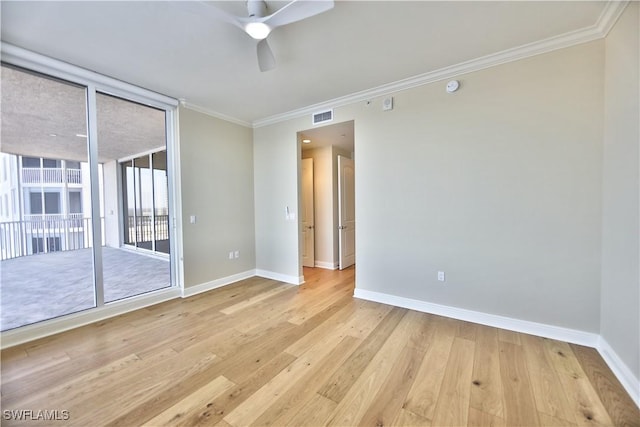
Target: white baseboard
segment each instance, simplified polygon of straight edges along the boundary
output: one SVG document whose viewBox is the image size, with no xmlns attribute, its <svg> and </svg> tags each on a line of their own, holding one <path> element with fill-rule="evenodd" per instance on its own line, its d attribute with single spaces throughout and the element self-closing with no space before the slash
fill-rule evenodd
<svg viewBox="0 0 640 427">
<path fill-rule="evenodd" d="M 201 284 L 193 286 L 183 289 L 182 293 L 182 297 L 185 298 L 190 297 L 194 295 L 212 290 L 242 280 L 247 279 L 256 275 L 256 270 L 249 270 L 244 272 L 243 272 L 211 281 Z"/>
<path fill-rule="evenodd" d="M 640 380 L 635 376 L 624 362 L 620 358 L 617 354 L 604 338 L 600 335 L 596 348 L 604 360 L 633 400 L 640 409 Z"/>
<path fill-rule="evenodd" d="M 315 264 L 315 267 L 332 270 L 336 270 L 338 267 L 338 263 L 329 262 L 319 261 L 315 261 L 314 266 Z"/>
<path fill-rule="evenodd" d="M 176 288 L 169 288 L 164 290 L 160 290 L 153 293 L 113 302 L 100 307 L 67 315 L 49 320 L 7 331 L 0 333 L 1 348 L 3 349 L 73 329 L 119 315 L 180 297 L 180 289 Z"/>
<path fill-rule="evenodd" d="M 354 297 L 405 308 L 485 325 L 534 335 L 592 347 L 596 347 L 599 338 L 598 334 L 517 319 L 438 304 L 355 288 Z"/>
<path fill-rule="evenodd" d="M 292 276 L 274 272 L 258 269 L 255 270 L 255 275 L 261 277 L 283 282 L 295 285 L 299 285 L 304 283 L 304 276 Z"/>
</svg>

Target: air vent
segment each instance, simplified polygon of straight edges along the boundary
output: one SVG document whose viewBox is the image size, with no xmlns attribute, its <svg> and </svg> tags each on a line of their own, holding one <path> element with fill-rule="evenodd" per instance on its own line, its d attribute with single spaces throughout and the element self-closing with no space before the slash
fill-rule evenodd
<svg viewBox="0 0 640 427">
<path fill-rule="evenodd" d="M 317 124 L 332 121 L 333 119 L 333 110 L 331 109 L 329 110 L 317 113 L 312 114 L 312 122 L 314 125 Z"/>
</svg>

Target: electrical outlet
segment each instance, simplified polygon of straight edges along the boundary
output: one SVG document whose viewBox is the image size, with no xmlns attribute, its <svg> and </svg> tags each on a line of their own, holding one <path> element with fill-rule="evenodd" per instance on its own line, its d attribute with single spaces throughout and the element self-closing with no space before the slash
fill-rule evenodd
<svg viewBox="0 0 640 427">
<path fill-rule="evenodd" d="M 234 259 L 234 252 L 232 251 L 230 252 L 229 253 L 228 258 L 230 259 Z"/>
<path fill-rule="evenodd" d="M 240 257 L 240 253 L 237 249 L 234 253 L 234 258 L 238 259 Z"/>
<path fill-rule="evenodd" d="M 445 282 L 445 272 L 443 271 L 438 271 L 438 276 L 437 274 L 438 280 L 439 281 Z"/>
</svg>

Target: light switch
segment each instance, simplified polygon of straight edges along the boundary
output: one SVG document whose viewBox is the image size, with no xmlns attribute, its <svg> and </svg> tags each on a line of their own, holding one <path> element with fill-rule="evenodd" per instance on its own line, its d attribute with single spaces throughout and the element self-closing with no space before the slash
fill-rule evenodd
<svg viewBox="0 0 640 427">
<path fill-rule="evenodd" d="M 190 222 L 191 224 L 195 224 L 197 222 L 197 218 L 196 215 L 191 215 L 190 218 Z"/>
</svg>

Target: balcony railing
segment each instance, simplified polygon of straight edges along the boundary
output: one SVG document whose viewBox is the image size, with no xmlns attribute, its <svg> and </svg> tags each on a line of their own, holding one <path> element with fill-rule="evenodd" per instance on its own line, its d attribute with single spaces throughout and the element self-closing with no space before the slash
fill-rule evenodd
<svg viewBox="0 0 640 427">
<path fill-rule="evenodd" d="M 82 175 L 80 169 L 45 168 L 34 168 L 22 167 L 22 184 L 60 184 L 64 183 L 75 184 L 82 184 Z"/>
<path fill-rule="evenodd" d="M 83 219 L 84 215 L 81 213 L 73 213 L 69 214 L 27 214 L 23 215 L 23 221 L 33 222 L 38 221 L 55 221 L 68 219 L 71 220 Z"/>
<path fill-rule="evenodd" d="M 75 250 L 93 247 L 92 218 L 83 218 L 82 214 L 68 215 L 48 214 L 44 215 L 29 215 L 28 219 L 22 221 L 0 222 L 0 260 L 4 260 L 41 253 Z M 104 218 L 101 218 L 101 226 L 102 242 L 105 242 L 105 233 Z"/>
<path fill-rule="evenodd" d="M 136 242 L 140 243 L 145 242 L 151 242 L 154 238 L 153 232 L 155 227 L 155 240 L 169 240 L 169 219 L 168 215 L 157 215 L 154 217 L 147 215 L 143 216 L 128 216 L 128 243 L 132 243 Z"/>
</svg>

